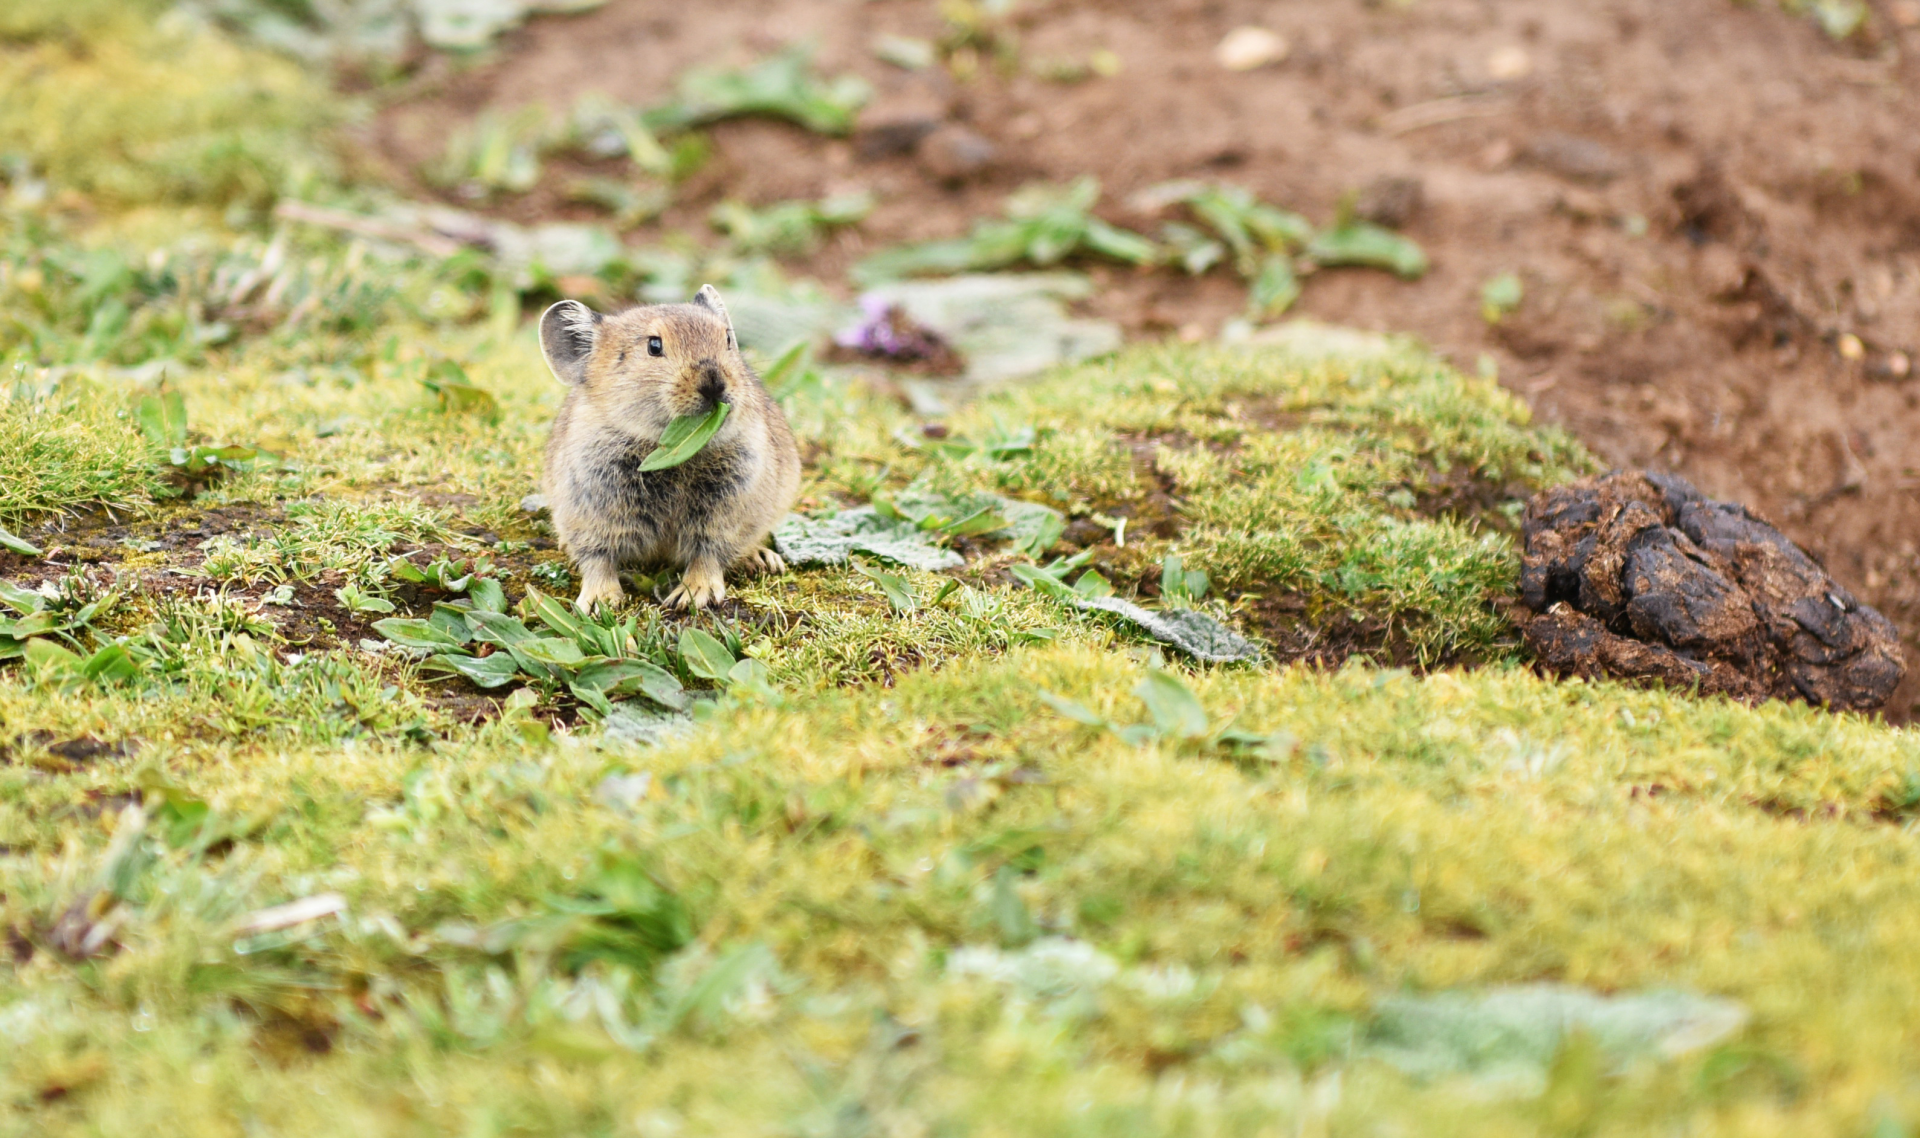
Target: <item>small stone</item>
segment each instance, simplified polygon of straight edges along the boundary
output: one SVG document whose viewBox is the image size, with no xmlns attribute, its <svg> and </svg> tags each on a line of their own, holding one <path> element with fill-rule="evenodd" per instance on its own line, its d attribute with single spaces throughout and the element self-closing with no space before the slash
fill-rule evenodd
<svg viewBox="0 0 1920 1138">
<path fill-rule="evenodd" d="M 1517 46 L 1507 46 L 1494 51 L 1488 58 L 1487 68 L 1489 76 L 1496 81 L 1505 82 L 1522 79 L 1532 73 L 1534 65 L 1531 55 L 1525 48 Z"/>
<path fill-rule="evenodd" d="M 1221 67 L 1235 72 L 1251 71 L 1281 62 L 1290 54 L 1291 45 L 1285 36 L 1266 28 L 1255 26 L 1243 26 L 1234 29 L 1223 38 L 1215 49 L 1215 59 Z"/>
<path fill-rule="evenodd" d="M 1625 172 L 1627 162 L 1616 152 L 1598 141 L 1551 131 L 1534 139 L 1527 147 L 1524 156 L 1532 164 L 1574 182 L 1599 185 L 1611 182 Z"/>
<path fill-rule="evenodd" d="M 1911 359 L 1906 353 L 1896 351 L 1889 355 L 1886 364 L 1888 374 L 1895 379 L 1904 380 L 1912 374 L 1912 364 Z"/>
<path fill-rule="evenodd" d="M 923 138 L 919 148 L 919 158 L 924 169 L 940 181 L 951 183 L 963 182 L 989 169 L 997 158 L 997 149 L 991 141 L 966 126 L 949 123 Z"/>
<path fill-rule="evenodd" d="M 525 496 L 520 503 L 521 512 L 538 517 L 549 513 L 548 501 L 543 494 L 535 493 Z"/>
<path fill-rule="evenodd" d="M 911 153 L 946 120 L 951 108 L 950 100 L 930 84 L 916 80 L 900 89 L 883 95 L 863 109 L 856 120 L 855 146 L 859 158 L 870 160 Z"/>
<path fill-rule="evenodd" d="M 1374 179 L 1360 191 L 1355 204 L 1355 213 L 1360 219 L 1391 229 L 1403 229 L 1424 207 L 1424 184 L 1418 177 L 1388 176 Z"/>
<path fill-rule="evenodd" d="M 1849 333 L 1844 333 L 1837 338 L 1836 350 L 1842 358 L 1851 362 L 1858 361 L 1865 357 L 1866 351 L 1863 341 L 1856 335 Z"/>
</svg>

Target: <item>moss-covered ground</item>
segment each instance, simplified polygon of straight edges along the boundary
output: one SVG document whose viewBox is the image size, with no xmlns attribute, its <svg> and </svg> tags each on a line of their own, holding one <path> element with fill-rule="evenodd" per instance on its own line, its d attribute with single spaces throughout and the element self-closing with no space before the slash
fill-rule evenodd
<svg viewBox="0 0 1920 1138">
<path fill-rule="evenodd" d="M 887 582 L 843 566 L 741 582 L 719 613 L 668 621 L 644 595 L 627 615 L 695 695 L 691 714 L 654 739 L 552 682 L 485 690 L 429 670 L 374 629 L 384 616 L 427 618 L 457 591 L 411 580 L 392 560 L 461 562 L 500 582 L 507 605 L 572 584 L 545 525 L 521 509 L 560 390 L 546 374 L 516 294 L 471 255 L 443 261 L 257 226 L 258 186 L 302 176 L 301 78 L 151 6 L 26 4 L 0 20 L 4 139 L 52 189 L 16 170 L 0 225 L 0 525 L 41 552 L 1 552 L 0 816 L 0 1134 L 1131 1135 L 1887 1135 L 1917 1116 L 1920 743 L 1870 719 L 1537 678 L 1500 608 L 1517 574 L 1512 520 L 1524 494 L 1592 467 L 1502 390 L 1398 343 L 1300 328 L 1261 348 L 1143 347 L 978 398 L 935 425 L 857 375 L 796 371 L 781 390 L 808 459 L 803 510 L 990 493 L 1057 509 L 1065 532 L 1037 557 L 989 534 L 954 538 L 966 566 Z M 1679 990 L 1738 1002 L 1746 1025 L 1705 1045 L 1615 1063 L 1577 1032 L 1540 1057 L 1534 1081 L 1408 1074 L 1377 1047 L 1383 999 L 1547 981 L 1615 994 Z M 210 81 L 159 118 L 86 119 L 102 140 L 77 150 L 37 130 L 124 48 L 155 71 L 253 77 L 258 148 L 193 148 L 232 113 L 233 85 Z M 1193 606 L 1265 645 L 1261 663 L 1208 668 L 1025 583 L 1015 567 L 1065 559 L 1148 607 Z M 688 626 L 764 666 L 729 678 L 671 645 Z"/>
</svg>

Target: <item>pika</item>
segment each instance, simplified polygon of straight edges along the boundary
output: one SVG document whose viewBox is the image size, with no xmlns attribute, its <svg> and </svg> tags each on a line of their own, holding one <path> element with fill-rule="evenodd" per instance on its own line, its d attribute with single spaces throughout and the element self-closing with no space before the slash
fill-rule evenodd
<svg viewBox="0 0 1920 1138">
<path fill-rule="evenodd" d="M 541 349 L 554 376 L 569 387 L 547 445 L 543 486 L 561 548 L 577 563 L 582 579 L 579 608 L 619 604 L 625 597 L 618 574 L 623 566 L 664 563 L 683 568 L 681 580 L 665 601 L 669 607 L 699 609 L 724 599 L 727 569 L 780 572 L 786 564 L 765 542 L 797 496 L 801 470 L 794 437 L 782 411 L 744 360 L 727 308 L 716 290 L 708 284 L 687 304 L 645 306 L 608 317 L 570 299 L 547 309 L 539 327 Z M 695 456 L 679 466 L 642 472 L 639 468 L 675 417 L 711 413 L 719 403 L 731 404 L 723 426 Z"/>
</svg>

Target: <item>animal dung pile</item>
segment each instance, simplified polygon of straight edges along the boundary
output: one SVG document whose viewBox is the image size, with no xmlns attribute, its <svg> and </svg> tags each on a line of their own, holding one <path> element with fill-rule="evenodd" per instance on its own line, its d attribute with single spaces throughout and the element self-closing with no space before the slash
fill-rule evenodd
<svg viewBox="0 0 1920 1138">
<path fill-rule="evenodd" d="M 1544 667 L 1559 674 L 1655 681 L 1754 702 L 1770 698 L 1797 699 L 1838 710 L 1874 710 L 1884 705 L 1904 676 L 1904 663 L 1895 626 L 1880 613 L 1861 603 L 1785 536 L 1741 505 L 1709 499 L 1679 477 L 1615 471 L 1543 492 L 1530 502 L 1523 519 L 1522 630 Z"/>
</svg>

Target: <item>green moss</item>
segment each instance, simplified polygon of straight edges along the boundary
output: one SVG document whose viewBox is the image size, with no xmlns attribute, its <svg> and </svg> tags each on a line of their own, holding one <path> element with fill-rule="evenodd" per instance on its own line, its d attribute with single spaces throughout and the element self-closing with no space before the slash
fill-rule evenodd
<svg viewBox="0 0 1920 1138">
<path fill-rule="evenodd" d="M 300 169 L 314 170 L 321 153 L 309 140 L 332 106 L 316 82 L 282 59 L 236 46 L 215 30 L 180 13 L 161 15 L 157 3 L 51 0 L 15 0 L 0 17 L 0 87 L 8 93 L 0 108 L 0 153 L 21 157 L 59 188 L 74 190 L 116 207 L 158 201 L 265 203 Z"/>
<path fill-rule="evenodd" d="M 141 730 L 145 762 L 220 813 L 261 820 L 228 854 L 156 853 L 119 902 L 118 948 L 82 969 L 42 951 L 0 979 L 15 1045 L 0 1057 L 0 1096 L 41 1134 L 129 1126 L 137 1111 L 194 1117 L 200 1132 L 398 1133 L 506 1117 L 535 1132 L 677 1124 L 694 1134 L 805 1128 L 823 1110 L 880 1110 L 925 1125 L 1022 1132 L 1245 1133 L 1321 1111 L 1339 1126 L 1415 1124 L 1422 1133 L 1536 1132 L 1533 1104 L 1475 1102 L 1450 1086 L 1411 1083 L 1356 1051 L 1373 999 L 1400 990 L 1556 978 L 1613 990 L 1685 985 L 1743 1000 L 1759 1017 L 1739 1053 L 1798 1071 L 1798 1097 L 1721 1078 L 1730 1058 L 1711 1053 L 1628 1072 L 1594 1090 L 1587 1132 L 1837 1133 L 1902 1076 L 1920 991 L 1905 979 L 1915 912 L 1910 836 L 1871 819 L 1892 776 L 1920 758 L 1911 739 L 1859 720 L 1490 672 L 1417 678 L 1362 669 L 1191 677 L 1213 725 L 1287 734 L 1277 750 L 1247 762 L 1193 744 L 1132 746 L 1054 716 L 1033 694 L 1046 688 L 1124 721 L 1140 719 L 1138 664 L 1102 650 L 1040 650 L 812 699 L 803 707 L 721 706 L 685 741 L 634 756 L 563 741 L 534 748 L 512 720 L 424 750 L 375 738 L 351 748 L 165 737 L 138 704 L 5 690 L 0 715 L 60 723 L 68 706 L 105 737 Z M 107 839 L 60 820 L 57 803 L 129 780 L 110 768 L 36 779 L 4 767 L 0 830 L 16 852 L 0 866 L 9 926 L 35 936 L 92 876 Z M 611 956 L 563 968 L 564 946 L 583 947 L 571 897 L 605 897 L 606 866 L 632 863 L 681 900 L 698 940 L 644 985 L 622 989 Z M 1068 988 L 1035 993 L 957 964 L 960 947 L 1008 945 L 1007 904 L 1036 932 L 1083 941 L 1063 958 Z M 328 889 L 343 893 L 349 915 L 278 937 L 238 936 L 239 914 Z M 638 766 L 654 786 L 629 809 L 595 803 L 603 773 Z M 1287 1092 L 1343 1070 L 1337 1098 Z"/>
</svg>

